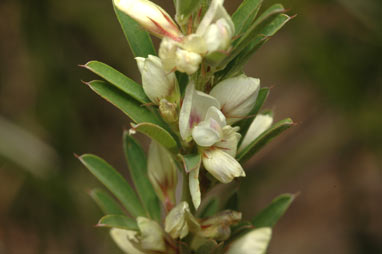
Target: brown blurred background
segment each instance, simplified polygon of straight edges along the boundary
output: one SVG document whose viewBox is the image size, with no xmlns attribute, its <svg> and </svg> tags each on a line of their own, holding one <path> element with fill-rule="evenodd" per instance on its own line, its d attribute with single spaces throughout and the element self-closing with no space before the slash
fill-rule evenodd
<svg viewBox="0 0 382 254">
<path fill-rule="evenodd" d="M 300 193 L 291 208 L 274 229 L 274 235 L 269 254 L 367 254 L 382 253 L 382 173 L 381 169 L 382 147 L 382 133 L 381 4 L 381 0 L 278 0 L 298 16 L 256 53 L 246 68 L 248 75 L 261 78 L 263 86 L 273 87 L 265 108 L 274 110 L 277 120 L 290 116 L 297 122 L 296 126 L 267 146 L 246 165 L 247 177 L 242 181 L 240 190 L 241 208 L 246 218 L 250 218 L 280 193 Z M 110 64 L 140 82 L 136 66 L 115 16 L 109 0 L 58 1 L 50 0 L 0 0 L 0 131 L 0 254 L 37 253 L 121 253 L 110 241 L 107 230 L 92 227 L 102 214 L 86 193 L 99 184 L 72 154 L 90 152 L 102 156 L 126 175 L 127 171 L 122 151 L 122 130 L 130 125 L 124 115 L 81 84 L 80 80 L 90 80 L 97 77 L 76 66 L 96 59 Z M 155 1 L 173 14 L 172 1 Z M 238 6 L 239 1 L 225 1 L 230 14 Z M 268 6 L 277 1 L 267 0 L 264 5 Z"/>
</svg>

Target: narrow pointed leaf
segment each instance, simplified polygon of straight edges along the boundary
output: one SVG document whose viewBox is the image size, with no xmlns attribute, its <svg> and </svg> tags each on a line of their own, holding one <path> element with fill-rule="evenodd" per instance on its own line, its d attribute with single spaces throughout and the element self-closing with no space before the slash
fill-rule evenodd
<svg viewBox="0 0 382 254">
<path fill-rule="evenodd" d="M 257 216 L 253 218 L 252 223 L 255 227 L 259 228 L 260 227 L 273 227 L 276 223 L 279 220 L 289 207 L 293 201 L 295 196 L 291 194 L 283 194 L 273 200 L 270 205 L 260 212 Z"/>
<path fill-rule="evenodd" d="M 268 9 L 261 15 L 255 21 L 242 37 L 236 42 L 234 48 L 230 54 L 219 66 L 226 66 L 230 62 L 236 58 L 240 53 L 247 50 L 252 52 L 252 49 L 257 49 L 257 45 L 263 43 L 265 39 L 269 37 L 274 35 L 282 26 L 290 20 L 290 17 L 286 15 L 281 13 L 286 12 L 283 6 L 279 4 L 275 4 Z M 245 49 L 249 46 L 251 50 Z"/>
<path fill-rule="evenodd" d="M 256 116 L 260 110 L 267 98 L 269 94 L 270 89 L 266 87 L 262 87 L 259 92 L 254 106 L 250 113 L 248 115 L 252 117 L 245 119 L 244 119 L 240 121 L 237 125 L 240 126 L 240 134 L 244 137 L 248 130 L 253 120 Z"/>
<path fill-rule="evenodd" d="M 151 101 L 147 97 L 141 85 L 140 85 L 112 67 L 100 62 L 96 61 L 91 61 L 83 66 L 104 79 L 110 83 L 135 99 L 139 102 L 143 103 L 148 103 Z"/>
<path fill-rule="evenodd" d="M 139 229 L 137 225 L 136 220 L 133 219 L 123 215 L 106 215 L 100 219 L 97 225 L 97 227 L 102 227 L 117 228 L 129 230 L 133 230 L 138 231 Z"/>
<path fill-rule="evenodd" d="M 149 213 L 151 218 L 159 222 L 160 220 L 160 205 L 159 201 L 151 184 L 148 178 L 147 171 L 147 159 L 145 154 L 143 150 L 140 145 L 136 142 L 134 138 L 129 135 L 126 131 L 124 134 L 124 150 L 130 173 L 138 194 L 148 215 Z"/>
<path fill-rule="evenodd" d="M 112 166 L 102 159 L 94 155 L 86 154 L 79 157 L 80 160 L 98 180 L 102 183 L 119 199 L 122 204 L 126 209 L 132 216 L 146 216 L 145 212 L 137 196 L 134 191 L 120 173 L 117 172 Z"/>
<path fill-rule="evenodd" d="M 152 42 L 151 38 L 147 31 L 146 31 L 135 21 L 127 15 L 121 11 L 113 4 L 115 13 L 124 33 L 124 34 L 135 57 L 143 57 L 147 58 L 149 54 L 150 55 L 156 55 L 155 49 Z"/>
<path fill-rule="evenodd" d="M 90 195 L 104 213 L 105 214 L 107 214 L 124 215 L 125 213 L 121 207 L 116 200 L 105 191 L 101 189 L 95 188 L 97 189 L 93 189 L 90 193 Z"/>
<path fill-rule="evenodd" d="M 293 121 L 289 118 L 287 118 L 273 125 L 273 126 L 263 133 L 250 144 L 242 151 L 237 155 L 237 159 L 242 163 L 249 159 L 253 155 L 263 147 L 274 138 L 293 125 Z"/>
<path fill-rule="evenodd" d="M 158 119 L 156 115 L 140 103 L 122 91 L 107 83 L 103 81 L 92 81 L 88 83 L 90 88 L 103 98 L 111 103 L 118 108 L 124 113 L 130 117 L 133 121 L 138 123 L 143 122 L 150 122 L 155 124 L 162 125 L 162 122 Z"/>
<path fill-rule="evenodd" d="M 232 16 L 232 20 L 235 26 L 235 28 L 236 34 L 240 35 L 245 31 L 247 30 L 250 25 L 254 20 L 262 4 L 263 0 L 244 0 L 237 9 Z"/>
<path fill-rule="evenodd" d="M 171 152 L 176 153 L 178 152 L 178 148 L 176 140 L 174 139 L 168 131 L 158 125 L 150 123 L 141 123 L 132 125 L 133 129 L 144 134 L 150 138 L 156 141 Z"/>
</svg>

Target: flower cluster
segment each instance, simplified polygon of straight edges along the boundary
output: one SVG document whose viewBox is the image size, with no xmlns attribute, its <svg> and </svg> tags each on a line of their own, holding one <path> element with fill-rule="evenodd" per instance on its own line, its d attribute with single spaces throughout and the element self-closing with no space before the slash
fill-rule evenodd
<svg viewBox="0 0 382 254">
<path fill-rule="evenodd" d="M 185 17 L 177 15 L 177 24 L 165 10 L 148 0 L 113 0 L 116 10 L 123 12 L 153 35 L 161 39 L 158 56 L 151 54 L 136 56 L 136 62 L 141 75 L 142 85 L 141 89 L 144 96 L 128 91 L 128 95 L 143 103 L 132 111 L 136 119 L 141 119 L 139 114 L 153 114 L 153 120 L 147 122 L 135 120 L 129 133 L 134 134 L 138 130 L 152 139 L 148 150 L 147 161 L 141 162 L 145 171 L 137 173 L 142 177 L 136 181 L 144 185 L 136 186 L 141 199 L 130 196 L 132 204 L 126 204 L 127 209 L 134 219 L 119 215 L 117 209 L 111 209 L 111 213 L 117 213 L 118 217 L 107 217 L 99 224 L 111 227 L 111 236 L 124 253 L 137 254 L 162 253 L 187 253 L 264 254 L 271 237 L 271 230 L 269 226 L 254 228 L 256 226 L 242 221 L 242 214 L 229 207 L 204 216 L 201 208 L 207 209 L 203 198 L 212 187 L 219 183 L 226 184 L 246 175 L 240 161 L 284 128 L 283 123 L 271 128 L 273 117 L 268 113 L 258 114 L 259 110 L 266 97 L 261 89 L 259 79 L 246 76 L 242 71 L 221 75 L 228 65 L 223 62 L 234 63 L 238 60 L 231 57 L 230 52 L 237 46 L 234 37 L 242 27 L 235 27 L 234 21 L 223 6 L 223 0 L 201 1 L 182 1 L 196 6 L 188 15 L 188 22 L 184 22 Z M 100 179 L 105 179 L 105 184 L 120 199 L 124 199 L 124 194 L 133 192 L 129 187 L 124 191 L 113 189 L 114 178 L 109 179 L 114 173 L 104 173 L 105 169 L 99 170 L 100 165 L 104 165 L 104 161 L 81 157 L 82 162 Z M 122 96 L 112 97 L 112 90 L 105 91 L 99 88 L 104 84 L 90 85 L 95 91 L 113 102 L 117 98 L 114 104 L 126 111 L 136 102 L 121 107 Z M 158 198 L 163 208 L 162 217 L 159 211 L 150 211 Z M 108 69 L 108 74 L 115 73 L 121 77 L 114 69 Z M 146 207 L 140 205 L 141 200 L 146 202 Z M 182 187 L 182 198 L 177 194 Z M 150 196 L 151 187 L 155 197 Z M 96 68 L 88 63 L 87 68 Z M 252 49 L 250 44 L 245 50 Z M 179 6 L 182 0 L 176 1 Z M 104 78 L 110 81 L 116 80 Z"/>
</svg>

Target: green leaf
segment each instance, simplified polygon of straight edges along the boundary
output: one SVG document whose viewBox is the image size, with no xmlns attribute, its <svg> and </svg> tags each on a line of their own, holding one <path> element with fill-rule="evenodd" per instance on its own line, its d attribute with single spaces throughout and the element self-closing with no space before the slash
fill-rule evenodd
<svg viewBox="0 0 382 254">
<path fill-rule="evenodd" d="M 253 108 L 248 115 L 252 117 L 245 119 L 244 119 L 237 123 L 239 124 L 236 125 L 240 126 L 240 134 L 244 137 L 250 126 L 253 120 L 256 116 L 260 110 L 267 98 L 269 94 L 269 88 L 265 87 L 264 87 L 259 90 L 259 91 L 255 104 Z"/>
<path fill-rule="evenodd" d="M 150 55 L 156 55 L 155 49 L 152 42 L 151 38 L 147 31 L 143 29 L 140 25 L 126 14 L 119 10 L 113 3 L 115 13 L 124 33 L 124 34 L 135 57 L 143 57 L 147 58 L 149 54 Z"/>
<path fill-rule="evenodd" d="M 242 151 L 237 155 L 237 160 L 242 163 L 243 163 L 258 151 L 270 141 L 274 138 L 293 125 L 293 121 L 289 118 L 287 118 L 275 124 L 270 128 L 263 133 L 250 144 Z"/>
<path fill-rule="evenodd" d="M 175 73 L 177 78 L 180 90 L 182 96 L 184 96 L 184 95 L 186 88 L 187 85 L 189 80 L 188 77 L 188 75 L 184 73 L 177 71 Z"/>
<path fill-rule="evenodd" d="M 145 93 L 141 85 L 140 85 L 112 67 L 100 62 L 96 61 L 91 61 L 83 66 L 99 76 L 103 78 L 110 83 L 132 97 L 138 101 L 144 104 L 150 102 Z"/>
<path fill-rule="evenodd" d="M 150 123 L 146 123 L 132 124 L 133 130 L 140 132 L 144 134 L 150 138 L 156 141 L 171 152 L 176 153 L 178 152 L 178 148 L 176 140 L 172 137 L 170 133 L 166 130 L 158 125 Z"/>
<path fill-rule="evenodd" d="M 232 16 L 232 20 L 235 26 L 236 34 L 239 35 L 245 31 L 247 30 L 250 25 L 254 20 L 255 19 L 260 8 L 262 4 L 263 0 L 244 0 L 237 9 Z"/>
<path fill-rule="evenodd" d="M 268 38 L 272 36 L 286 23 L 291 19 L 289 16 L 279 13 L 286 12 L 283 6 L 279 4 L 275 4 L 268 9 L 258 18 L 255 21 L 247 31 L 235 44 L 234 48 L 230 54 L 220 65 L 220 67 L 224 67 L 230 62 L 237 56 L 244 51 L 248 51 L 242 58 L 248 55 L 253 49 L 257 49 L 259 44 L 262 44 Z"/>
<path fill-rule="evenodd" d="M 160 214 L 161 210 L 159 201 L 151 184 L 148 178 L 147 173 L 147 159 L 145 154 L 143 150 L 140 145 L 136 142 L 134 138 L 129 135 L 126 131 L 123 136 L 124 144 L 124 150 L 130 173 L 138 194 L 142 202 L 147 214 L 150 214 L 151 218 L 159 222 L 160 220 Z"/>
<path fill-rule="evenodd" d="M 112 197 L 105 191 L 101 189 L 96 188 L 96 189 L 91 190 L 90 195 L 104 213 L 107 214 L 124 215 L 125 213 L 115 199 Z"/>
<path fill-rule="evenodd" d="M 86 154 L 79 157 L 80 160 L 98 180 L 102 183 L 119 199 L 122 204 L 131 215 L 135 217 L 138 216 L 146 216 L 145 212 L 137 196 L 134 191 L 130 186 L 128 182 L 124 179 L 122 175 L 117 172 L 112 166 L 102 159 L 94 155 Z"/>
<path fill-rule="evenodd" d="M 209 202 L 204 208 L 201 212 L 199 217 L 202 218 L 210 217 L 211 216 L 217 213 L 219 208 L 219 201 L 215 198 L 214 198 L 209 201 Z"/>
<path fill-rule="evenodd" d="M 103 98 L 111 103 L 118 108 L 132 119 L 135 123 L 146 122 L 150 122 L 155 124 L 162 125 L 162 123 L 157 117 L 154 113 L 152 113 L 149 109 L 142 105 L 131 97 L 120 90 L 103 81 L 92 81 L 86 84 L 94 91 Z"/>
<path fill-rule="evenodd" d="M 101 218 L 96 226 L 99 227 L 119 228 L 122 229 L 133 230 L 138 231 L 139 229 L 135 220 L 123 215 L 107 215 Z"/>
<path fill-rule="evenodd" d="M 178 22 L 182 25 L 186 24 L 188 21 L 189 16 L 193 14 L 193 13 L 200 5 L 201 0 L 176 0 L 176 18 Z"/>
<path fill-rule="evenodd" d="M 286 211 L 294 200 L 295 196 L 291 194 L 283 194 L 273 200 L 270 205 L 263 210 L 256 216 L 253 218 L 252 223 L 254 226 L 258 228 L 263 227 L 273 227 Z"/>
<path fill-rule="evenodd" d="M 195 169 L 196 169 L 200 166 L 201 160 L 201 155 L 199 154 L 193 154 L 181 155 L 181 154 L 179 155 L 183 163 L 183 166 L 186 172 L 188 173 Z"/>
</svg>

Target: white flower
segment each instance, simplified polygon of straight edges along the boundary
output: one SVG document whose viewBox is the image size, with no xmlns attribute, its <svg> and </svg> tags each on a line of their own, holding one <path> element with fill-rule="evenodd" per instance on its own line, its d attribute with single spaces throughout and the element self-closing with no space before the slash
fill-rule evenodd
<svg viewBox="0 0 382 254">
<path fill-rule="evenodd" d="M 179 119 L 179 128 L 181 136 L 184 140 L 189 141 L 192 135 L 192 128 L 199 123 L 204 120 L 208 109 L 212 107 L 220 108 L 220 103 L 213 97 L 200 91 L 195 90 L 195 87 L 193 83 L 191 83 L 187 86 L 181 109 Z"/>
<path fill-rule="evenodd" d="M 148 155 L 148 173 L 149 179 L 153 186 L 158 196 L 165 205 L 166 209 L 170 210 L 176 202 L 175 194 L 177 182 L 177 171 L 175 163 L 172 158 L 169 152 L 163 147 L 154 141 L 152 141 L 149 148 Z"/>
<path fill-rule="evenodd" d="M 172 238 L 176 239 L 177 238 L 183 238 L 188 235 L 189 231 L 194 232 L 199 232 L 200 228 L 199 224 L 191 213 L 187 202 L 183 201 L 173 208 L 170 212 L 165 219 L 165 231 L 170 234 Z"/>
<path fill-rule="evenodd" d="M 166 246 L 164 238 L 164 234 L 163 230 L 159 224 L 157 222 L 144 217 L 137 217 L 137 224 L 140 230 L 140 234 L 138 237 L 140 241 L 140 245 L 142 249 L 146 250 L 157 251 L 164 251 L 166 250 Z"/>
<path fill-rule="evenodd" d="M 246 134 L 243 139 L 241 145 L 240 143 L 239 152 L 240 152 L 244 149 L 250 144 L 258 137 L 264 132 L 271 127 L 273 121 L 273 117 L 269 115 L 262 114 L 258 114 L 252 122 Z"/>
<path fill-rule="evenodd" d="M 135 247 L 138 243 L 137 236 L 138 233 L 136 231 L 126 230 L 117 228 L 113 228 L 110 230 L 110 234 L 115 243 L 120 247 L 120 249 L 124 251 L 124 253 L 129 254 L 144 254 L 146 253 L 141 251 Z"/>
<path fill-rule="evenodd" d="M 197 29 L 196 33 L 204 38 L 208 53 L 212 53 L 216 51 L 223 50 L 227 49 L 230 44 L 233 34 L 234 36 L 235 28 L 230 16 L 227 12 L 223 6 L 224 0 L 213 0 L 208 10 L 204 16 L 198 28 Z"/>
<path fill-rule="evenodd" d="M 245 172 L 239 163 L 235 159 L 237 145 L 240 138 L 238 131 L 238 127 L 234 128 L 226 124 L 226 120 L 220 109 L 220 104 L 215 98 L 200 91 L 196 91 L 193 83 L 190 83 L 186 89 L 185 95 L 179 117 L 179 129 L 183 140 L 188 141 L 192 139 L 201 147 L 203 164 L 207 171 L 222 183 L 227 183 L 232 181 L 236 177 L 245 176 Z M 194 190 L 196 194 L 198 192 Z"/>
<path fill-rule="evenodd" d="M 216 98 L 219 102 L 221 106 L 221 110 L 226 117 L 229 125 L 239 120 L 248 115 L 248 114 L 254 107 L 259 90 L 260 86 L 260 80 L 242 75 L 239 76 L 232 78 L 226 79 L 219 83 L 211 90 L 210 95 Z"/>
<path fill-rule="evenodd" d="M 161 38 L 165 36 L 165 37 L 169 37 L 175 40 L 181 40 L 182 35 L 177 26 L 168 13 L 159 6 L 152 2 L 147 0 L 114 0 L 115 6 L 128 15 L 140 24 L 140 25 L 153 34 Z"/>
<path fill-rule="evenodd" d="M 271 238 L 272 233 L 271 228 L 265 228 L 261 228 L 255 229 L 246 234 L 238 239 L 232 242 L 233 243 L 228 246 L 228 250 L 224 254 L 265 254 L 268 245 Z"/>
<path fill-rule="evenodd" d="M 179 89 L 176 77 L 173 72 L 169 73 L 165 71 L 162 65 L 161 59 L 153 55 L 149 55 L 148 58 L 136 57 L 137 64 L 142 76 L 142 83 L 144 91 L 148 97 L 151 101 L 158 105 L 161 99 L 166 99 L 170 102 L 179 103 L 180 96 Z"/>
</svg>

